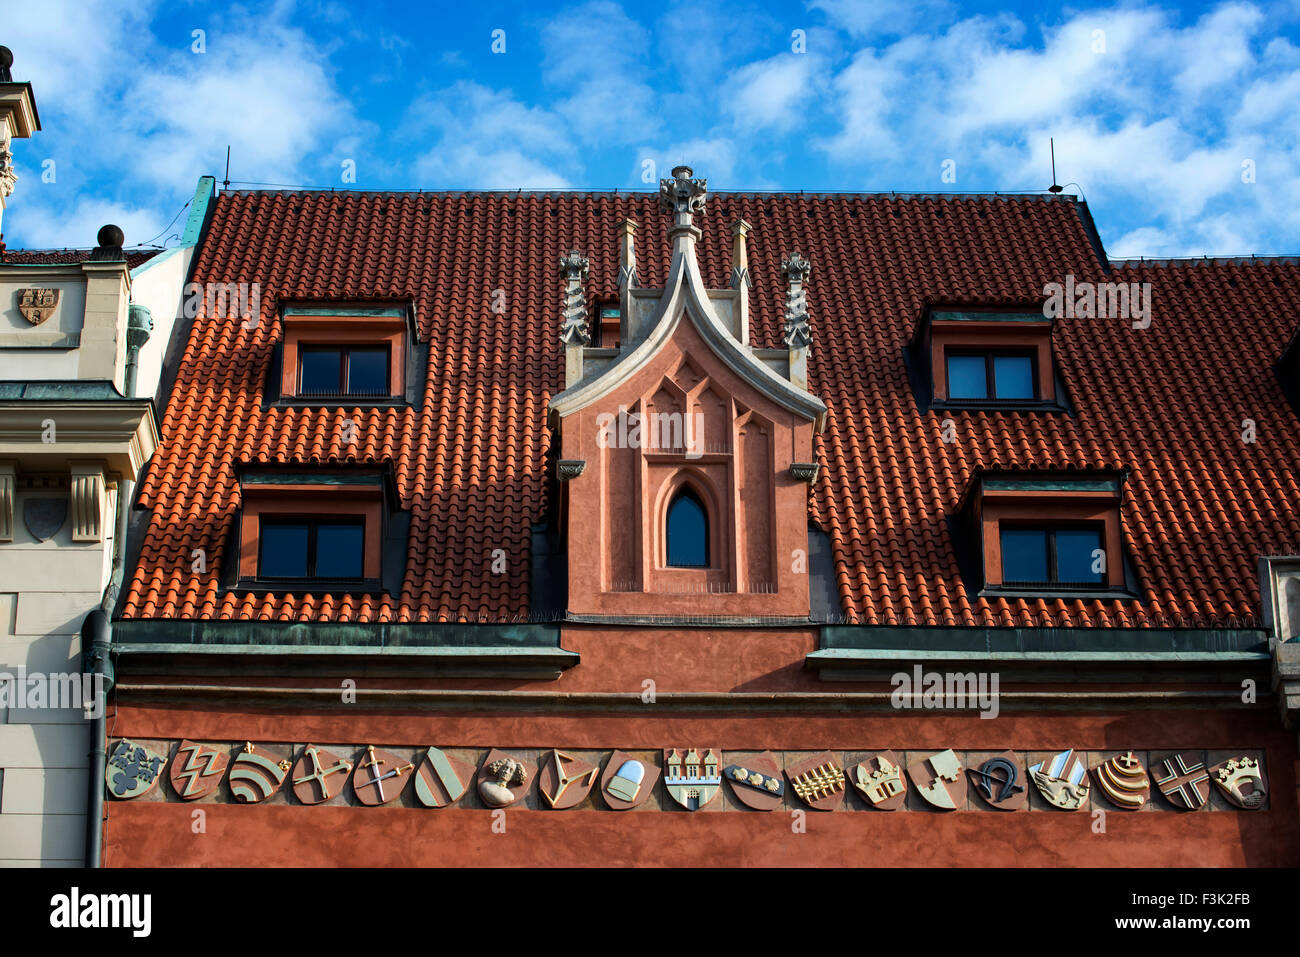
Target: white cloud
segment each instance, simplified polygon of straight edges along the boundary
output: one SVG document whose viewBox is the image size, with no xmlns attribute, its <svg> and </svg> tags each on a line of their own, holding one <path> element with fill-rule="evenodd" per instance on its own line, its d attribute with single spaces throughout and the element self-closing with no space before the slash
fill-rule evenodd
<svg viewBox="0 0 1300 957">
<path fill-rule="evenodd" d="M 750 131 L 769 128 L 784 132 L 801 123 L 806 113 L 812 111 L 820 93 L 818 79 L 826 70 L 824 58 L 810 54 L 784 53 L 769 59 L 751 63 L 735 71 L 723 86 L 731 93 L 722 103 L 741 130 Z"/>
<path fill-rule="evenodd" d="M 447 188 L 515 188 L 538 189 L 569 186 L 569 178 L 560 172 L 574 157 L 573 142 L 561 118 L 541 108 L 525 106 L 506 91 L 495 91 L 479 84 L 464 81 L 434 95 L 422 97 L 413 104 L 406 123 L 411 136 L 434 137 L 434 141 L 415 163 L 416 173 L 429 185 Z"/>
</svg>

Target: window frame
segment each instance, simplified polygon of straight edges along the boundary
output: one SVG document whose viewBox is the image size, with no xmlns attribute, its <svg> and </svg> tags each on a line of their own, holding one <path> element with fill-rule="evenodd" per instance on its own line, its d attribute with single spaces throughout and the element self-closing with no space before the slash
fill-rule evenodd
<svg viewBox="0 0 1300 957">
<path fill-rule="evenodd" d="M 948 403 L 1015 403 L 1040 404 L 1043 400 L 1040 390 L 1040 382 L 1038 368 L 1040 357 L 1036 348 L 1012 345 L 1006 347 L 953 345 L 944 347 L 943 353 L 945 386 L 949 394 Z M 986 395 L 980 397 L 951 397 L 951 377 L 948 362 L 951 357 L 980 356 L 984 361 Z M 1027 357 L 1030 361 L 1030 378 L 1033 395 L 1029 397 L 1001 397 L 996 394 L 996 358 L 1020 358 Z"/>
<path fill-rule="evenodd" d="M 1008 531 L 1029 530 L 1046 532 L 1047 579 L 1040 581 L 1032 581 L 1003 578 L 1002 587 L 1024 591 L 1047 590 L 1095 591 L 1106 587 L 1106 574 L 1101 572 L 1101 580 L 1094 582 L 1062 581 L 1059 577 L 1059 555 L 1057 543 L 1057 533 L 1064 531 L 1096 531 L 1098 546 L 1106 555 L 1106 527 L 1104 521 L 1055 521 L 1049 518 L 1045 520 L 1003 520 L 998 523 L 998 546 L 1002 570 L 1006 569 L 1005 547 L 1002 536 Z"/>
<path fill-rule="evenodd" d="M 701 495 L 690 483 L 683 483 L 670 495 L 664 517 L 664 567 L 674 569 L 708 569 L 714 567 L 711 560 L 711 521 L 708 507 Z M 703 523 L 702 533 L 703 541 L 703 563 L 684 564 L 672 562 L 671 521 L 674 508 L 680 500 L 691 500 L 699 508 Z"/>
<path fill-rule="evenodd" d="M 1083 596 L 1136 599 L 1140 587 L 1127 560 L 1121 510 L 1124 473 L 1045 472 L 1017 473 L 995 470 L 977 474 L 963 495 L 958 510 L 958 526 L 969 531 L 960 533 L 969 546 L 961 545 L 958 550 L 969 555 L 972 591 L 987 597 L 1020 597 Z M 1100 528 L 1106 569 L 1100 583 L 1008 583 L 1003 574 L 1001 527 Z"/>
<path fill-rule="evenodd" d="M 1053 339 L 1054 321 L 1035 312 L 1021 311 L 926 309 L 907 353 L 920 364 L 913 374 L 918 403 L 923 409 L 992 410 L 1070 412 L 1063 385 L 1057 380 Z M 948 355 L 984 356 L 986 398 L 952 398 L 948 377 Z M 1033 398 L 997 398 L 996 390 L 996 357 L 1029 355 L 1032 365 Z"/>
<path fill-rule="evenodd" d="M 317 515 L 295 514 L 284 512 L 259 520 L 258 529 L 257 580 L 268 582 L 289 582 L 318 581 L 363 583 L 365 579 L 366 551 L 366 517 L 364 513 L 324 517 Z M 361 527 L 360 565 L 362 574 L 356 576 L 319 576 L 316 572 L 318 539 L 318 532 L 321 527 Z M 306 574 L 301 576 L 266 575 L 263 568 L 263 549 L 266 529 L 271 527 L 305 525 L 308 530 L 306 552 Z"/>
<path fill-rule="evenodd" d="M 277 480 L 273 472 L 259 471 L 256 475 L 240 480 L 241 503 L 237 523 L 237 558 L 231 586 L 243 591 L 294 590 L 341 590 L 353 593 L 383 591 L 385 537 L 387 533 L 389 489 L 382 475 L 331 473 L 319 477 L 299 472 Z M 282 577 L 263 577 L 261 573 L 261 531 L 263 524 L 308 524 L 313 523 L 362 523 L 362 574 L 360 578 Z M 314 571 L 314 555 L 309 551 L 308 571 Z"/>
<path fill-rule="evenodd" d="M 282 336 L 279 377 L 279 402 L 294 405 L 338 405 L 381 406 L 406 402 L 408 377 L 418 375 L 417 371 L 408 367 L 416 342 L 411 319 L 397 315 L 368 315 L 360 308 L 354 313 L 341 308 L 338 313 L 327 314 L 287 312 L 280 317 Z M 309 395 L 302 392 L 302 352 L 320 349 L 338 349 L 340 353 L 339 385 L 345 388 L 349 372 L 343 357 L 352 350 L 388 349 L 387 395 L 353 395 L 345 392 L 325 395 Z"/>
<path fill-rule="evenodd" d="M 295 396 L 304 399 L 378 399 L 387 400 L 393 398 L 392 379 L 393 372 L 392 345 L 389 341 L 371 343 L 365 342 L 317 342 L 299 341 L 297 345 L 297 369 Z M 383 351 L 385 358 L 385 393 L 356 393 L 349 391 L 351 374 L 350 358 L 352 353 L 361 351 Z M 306 393 L 302 387 L 303 371 L 303 360 L 308 353 L 336 352 L 338 356 L 337 381 L 341 391 L 319 393 Z"/>
</svg>

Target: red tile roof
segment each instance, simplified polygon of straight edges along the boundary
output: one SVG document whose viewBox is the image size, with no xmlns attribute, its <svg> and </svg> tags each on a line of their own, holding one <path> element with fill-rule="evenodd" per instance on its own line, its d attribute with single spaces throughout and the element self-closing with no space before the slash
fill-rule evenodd
<svg viewBox="0 0 1300 957">
<path fill-rule="evenodd" d="M 1295 262 L 1174 263 L 1122 267 L 1106 278 L 1083 209 L 1069 198 L 712 194 L 702 218 L 701 268 L 710 287 L 725 286 L 730 272 L 730 222 L 742 216 L 756 227 L 750 239 L 753 339 L 757 346 L 777 346 L 784 298 L 779 259 L 797 247 L 813 262 L 808 290 L 814 333 L 810 388 L 831 407 L 809 514 L 832 538 L 840 598 L 849 621 L 893 624 L 1031 624 L 1065 613 L 1075 625 L 1147 624 L 1134 616 L 1195 616 L 1224 621 L 1258 613 L 1257 557 L 1300 548 L 1297 422 L 1272 368 L 1294 330 L 1300 270 Z M 588 300 L 616 296 L 616 223 L 627 215 L 636 220 L 639 279 L 646 287 L 662 284 L 668 259 L 667 220 L 650 194 L 392 194 L 253 192 L 221 194 L 195 268 L 195 281 L 261 281 L 263 323 L 247 331 L 235 320 L 196 319 L 163 422 L 162 445 L 140 487 L 152 517 L 123 612 L 128 617 L 367 621 L 504 620 L 528 614 L 530 525 L 546 518 L 547 402 L 563 386 L 558 255 L 575 246 L 591 257 Z M 394 597 L 223 594 L 217 580 L 238 502 L 235 462 L 354 462 L 392 463 L 402 504 L 413 513 L 402 592 Z M 962 584 L 947 521 L 971 475 L 980 467 L 1130 468 L 1123 510 L 1124 530 L 1144 601 L 971 599 Z M 926 303 L 1033 301 L 1068 273 L 1085 280 L 1151 281 L 1154 288 L 1154 323 L 1143 331 L 1122 320 L 1058 319 L 1055 355 L 1076 414 L 918 412 L 901 353 Z M 430 353 L 422 410 L 360 409 L 358 444 L 341 445 L 343 412 L 261 407 L 279 329 L 276 299 L 387 299 L 412 298 Z M 505 548 L 513 574 L 491 575 L 492 550 Z M 957 419 L 958 442 L 939 441 L 945 415 Z M 1257 442 L 1241 441 L 1246 417 L 1256 420 Z M 206 550 L 206 572 L 191 571 L 195 548 Z M 496 289 L 506 291 L 506 315 L 491 310 Z"/>
<path fill-rule="evenodd" d="M 94 249 L 76 249 L 30 250 L 22 249 L 6 250 L 1 261 L 5 265 L 59 264 L 74 264 L 88 261 Z M 163 249 L 125 249 L 125 255 L 129 270 L 133 269 L 157 255 Z"/>
</svg>

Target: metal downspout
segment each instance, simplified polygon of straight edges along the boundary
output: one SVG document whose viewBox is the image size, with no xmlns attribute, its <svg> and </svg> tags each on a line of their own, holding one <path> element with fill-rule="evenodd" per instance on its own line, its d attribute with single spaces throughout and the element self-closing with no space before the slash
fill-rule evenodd
<svg viewBox="0 0 1300 957">
<path fill-rule="evenodd" d="M 119 479 L 116 507 L 116 526 L 112 572 L 100 606 L 88 614 L 82 628 L 83 671 L 90 676 L 94 696 L 90 748 L 85 862 L 88 868 L 100 868 L 102 856 L 103 816 L 106 762 L 106 715 L 108 694 L 114 683 L 114 672 L 110 656 L 112 636 L 111 617 L 124 581 L 129 514 L 134 495 L 135 483 L 133 476 Z M 134 397 L 140 349 L 148 339 L 153 327 L 151 314 L 147 308 L 133 304 L 129 306 L 126 361 L 123 392 L 126 398 Z"/>
</svg>

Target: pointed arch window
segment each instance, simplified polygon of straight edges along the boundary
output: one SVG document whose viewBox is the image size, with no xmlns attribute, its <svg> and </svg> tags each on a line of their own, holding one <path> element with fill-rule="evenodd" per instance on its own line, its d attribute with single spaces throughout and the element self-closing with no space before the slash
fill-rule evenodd
<svg viewBox="0 0 1300 957">
<path fill-rule="evenodd" d="M 682 487 L 671 500 L 667 513 L 667 565 L 673 567 L 709 567 L 709 531 L 707 510 L 697 493 L 689 487 Z"/>
</svg>

